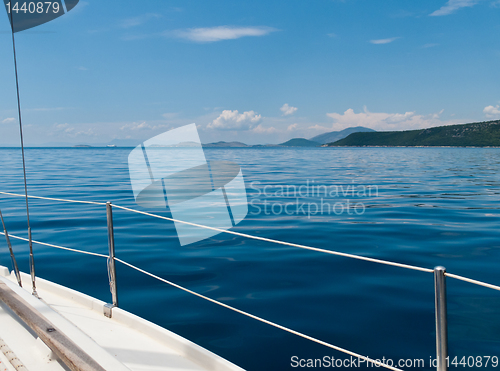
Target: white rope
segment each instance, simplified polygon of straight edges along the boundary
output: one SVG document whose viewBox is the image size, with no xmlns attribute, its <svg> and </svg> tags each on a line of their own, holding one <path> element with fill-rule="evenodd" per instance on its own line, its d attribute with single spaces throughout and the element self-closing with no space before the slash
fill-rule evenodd
<svg viewBox="0 0 500 371">
<path fill-rule="evenodd" d="M 445 276 L 459 280 L 482 286 L 492 289 L 500 291 L 500 286 L 498 286 L 486 283 L 461 276 L 445 272 Z"/>
<path fill-rule="evenodd" d="M 377 365 L 396 371 L 403 371 L 399 369 L 379 362 L 370 358 L 331 344 L 299 332 L 264 319 L 233 307 L 208 297 L 183 287 L 146 271 L 116 257 L 115 260 L 125 265 L 149 276 L 196 296 L 246 316 L 267 324 L 290 333 L 325 346 L 344 353 Z"/>
<path fill-rule="evenodd" d="M 0 339 L 0 351 L 4 354 L 7 359 L 17 371 L 28 371 L 27 369 L 22 362 L 18 359 L 16 355 L 5 342 L 1 337 Z"/>
<path fill-rule="evenodd" d="M 287 242 L 250 235 L 246 234 L 202 225 L 183 221 L 157 215 L 132 209 L 113 204 L 113 206 L 121 209 L 146 215 L 162 219 L 176 222 L 194 226 L 206 229 L 214 230 L 223 233 L 231 234 L 251 239 L 264 241 L 308 250 L 346 257 L 361 260 L 393 266 L 425 272 L 432 273 L 433 269 L 425 268 L 388 261 L 350 254 L 323 249 Z"/>
<path fill-rule="evenodd" d="M 40 199 L 47 200 L 57 201 L 75 203 L 91 204 L 98 205 L 106 205 L 106 203 L 89 201 L 81 201 L 64 199 L 35 196 L 28 195 L 28 198 Z M 5 192 L 0 192 L 0 194 L 15 196 L 26 197 L 23 195 Z"/>
<path fill-rule="evenodd" d="M 110 256 L 102 254 L 75 249 L 60 246 L 41 242 L 33 240 L 32 242 L 37 244 L 56 248 L 80 253 L 90 255 L 107 258 Z M 11 239 L 12 238 L 25 241 L 29 241 L 28 239 L 21 237 L 15 236 L 9 233 L 8 235 Z M 5 235 L 5 233 L 1 232 L 0 233 L 1 235 Z"/>
</svg>

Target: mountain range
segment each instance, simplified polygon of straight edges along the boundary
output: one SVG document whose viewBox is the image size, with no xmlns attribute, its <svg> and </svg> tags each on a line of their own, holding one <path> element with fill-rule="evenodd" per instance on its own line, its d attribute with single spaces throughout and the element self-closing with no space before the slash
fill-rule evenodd
<svg viewBox="0 0 500 371">
<path fill-rule="evenodd" d="M 220 147 L 218 148 L 227 147 L 316 147 L 342 139 L 353 133 L 360 132 L 373 132 L 375 130 L 360 126 L 343 129 L 340 131 L 334 131 L 322 134 L 309 139 L 301 138 L 294 138 L 280 144 L 253 145 L 249 145 L 239 142 L 229 142 L 219 141 L 221 142 L 203 144 L 203 147 L 211 148 L 212 147 Z"/>
<path fill-rule="evenodd" d="M 396 131 L 386 131 L 378 132 L 362 126 L 352 127 L 339 131 L 334 131 L 315 136 L 309 139 L 301 138 L 295 138 L 280 144 L 250 145 L 238 141 L 227 142 L 221 141 L 214 143 L 202 144 L 206 148 L 218 148 L 273 147 L 299 147 L 340 146 L 458 146 L 464 147 L 468 146 L 483 147 L 489 146 L 500 147 L 500 120 L 452 125 L 416 130 Z M 139 140 L 135 139 L 116 139 L 109 143 L 121 147 L 132 147 L 138 144 Z"/>
<path fill-rule="evenodd" d="M 322 144 L 319 142 L 302 138 L 294 138 L 286 142 L 280 144 L 279 146 L 292 147 L 318 147 Z"/>
<path fill-rule="evenodd" d="M 325 144 L 335 142 L 344 138 L 348 136 L 353 133 L 360 132 L 375 132 L 375 130 L 368 128 L 360 126 L 351 127 L 344 129 L 340 131 L 334 131 L 318 135 L 309 139 L 312 141 L 317 142 L 321 144 Z"/>
<path fill-rule="evenodd" d="M 220 142 L 203 144 L 203 147 L 209 147 L 207 148 L 214 147 L 252 147 L 248 145 L 247 144 L 235 141 L 231 142 L 218 141 Z"/>
</svg>

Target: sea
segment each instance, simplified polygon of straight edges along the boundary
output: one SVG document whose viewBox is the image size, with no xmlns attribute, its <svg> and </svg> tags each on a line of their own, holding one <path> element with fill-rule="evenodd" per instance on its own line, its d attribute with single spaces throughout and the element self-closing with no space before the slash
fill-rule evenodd
<svg viewBox="0 0 500 371">
<path fill-rule="evenodd" d="M 455 274 L 500 286 L 500 148 L 205 148 L 206 159 L 239 163 L 245 182 L 249 207 L 247 217 L 230 230 L 245 234 L 432 269 L 440 265 Z M 224 233 L 181 247 L 173 222 L 114 208 L 114 232 L 117 257 L 179 285 L 265 319 L 345 349 L 407 369 L 431 370 L 436 356 L 433 274 L 318 252 Z M 311 369 L 312 360 L 316 369 L 382 369 L 353 361 L 350 356 L 223 308 L 117 263 L 118 306 L 168 329 L 249 370 L 282 370 Z M 27 148 L 26 153 L 28 192 L 35 196 L 111 203 L 169 217 L 167 208 L 146 209 L 136 204 L 131 187 L 127 161 L 131 148 Z M 447 277 L 450 369 L 499 369 L 500 350 L 500 292 Z M 108 244 L 105 206 L 30 199 L 31 224 L 34 240 L 107 255 Z M 106 301 L 111 302 L 105 259 L 34 244 L 36 275 Z M 0 192 L 24 193 L 21 153 L 19 148 L 0 148 Z M 27 237 L 26 211 L 23 197 L 0 195 L 0 207 L 10 234 Z M 21 271 L 29 272 L 27 242 L 11 240 Z M 0 264 L 12 268 L 5 240 L 0 235 Z"/>
</svg>

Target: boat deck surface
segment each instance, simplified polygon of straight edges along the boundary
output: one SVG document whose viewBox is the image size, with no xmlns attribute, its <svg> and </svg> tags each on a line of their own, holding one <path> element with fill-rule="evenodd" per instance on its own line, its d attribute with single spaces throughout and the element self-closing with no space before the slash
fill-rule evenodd
<svg viewBox="0 0 500 371">
<path fill-rule="evenodd" d="M 113 308 L 112 318 L 108 318 L 103 315 L 104 302 L 57 284 L 37 278 L 37 291 L 41 300 L 36 298 L 26 289 L 31 287 L 30 276 L 22 274 L 23 288 L 19 288 L 14 274 L 9 272 L 7 268 L 0 266 L 0 283 L 3 282 L 70 338 L 106 370 L 119 371 L 197 371 L 201 370 L 224 371 L 242 371 L 239 367 L 180 336 L 119 308 Z M 0 337 L 23 363 L 29 371 L 69 370 L 62 362 L 12 310 L 0 300 Z M 0 371 L 11 371 L 15 370 L 4 354 L 0 350 Z"/>
</svg>

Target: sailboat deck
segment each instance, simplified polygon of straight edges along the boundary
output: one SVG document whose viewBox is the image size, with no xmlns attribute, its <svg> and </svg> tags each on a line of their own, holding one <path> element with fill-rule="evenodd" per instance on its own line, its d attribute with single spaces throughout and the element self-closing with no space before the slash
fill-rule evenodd
<svg viewBox="0 0 500 371">
<path fill-rule="evenodd" d="M 119 308 L 113 308 L 112 318 L 108 318 L 103 315 L 104 302 L 78 292 L 42 279 L 37 278 L 37 290 L 41 300 L 34 297 L 26 290 L 31 287 L 30 277 L 22 273 L 23 289 L 18 286 L 14 275 L 9 273 L 6 268 L 0 266 L 0 282 L 4 283 L 76 343 L 106 370 L 121 371 L 144 371 L 177 370 L 188 371 L 209 370 L 220 371 L 243 370 L 224 359 L 189 341 L 169 331 Z M 57 357 L 15 313 L 0 301 L 0 336 L 22 362 L 28 370 L 50 371 L 55 370 L 69 370 Z M 5 371 L 1 367 L 5 366 L 8 371 L 10 364 L 1 353 L 0 358 L 0 370 Z"/>
</svg>

